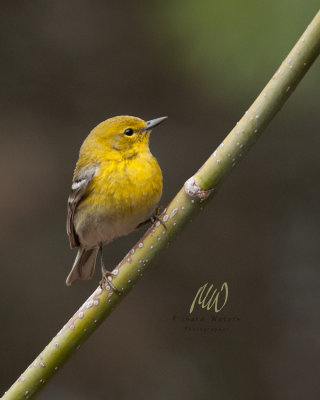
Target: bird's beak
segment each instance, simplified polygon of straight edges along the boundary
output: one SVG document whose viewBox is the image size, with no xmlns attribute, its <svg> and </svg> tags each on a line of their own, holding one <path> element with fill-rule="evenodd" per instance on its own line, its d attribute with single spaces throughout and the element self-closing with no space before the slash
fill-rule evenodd
<svg viewBox="0 0 320 400">
<path fill-rule="evenodd" d="M 144 131 L 148 131 L 155 127 L 156 126 L 160 124 L 168 118 L 167 116 L 163 117 L 162 117 L 154 119 L 147 121 L 147 125 L 146 126 L 143 130 Z"/>
</svg>

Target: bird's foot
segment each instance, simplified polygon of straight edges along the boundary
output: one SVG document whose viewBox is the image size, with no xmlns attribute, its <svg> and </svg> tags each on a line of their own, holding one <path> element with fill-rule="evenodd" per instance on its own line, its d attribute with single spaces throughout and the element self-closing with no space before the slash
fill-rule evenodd
<svg viewBox="0 0 320 400">
<path fill-rule="evenodd" d="M 160 216 L 164 209 L 165 208 L 160 206 L 156 208 L 155 212 L 151 217 L 137 225 L 136 229 L 138 229 L 143 226 L 150 223 L 153 224 L 158 221 L 160 222 L 163 227 L 167 230 L 167 228 L 165 224 L 160 217 Z"/>
<path fill-rule="evenodd" d="M 101 269 L 102 273 L 102 278 L 100 282 L 100 286 L 102 290 L 103 289 L 109 286 L 113 289 L 113 291 L 119 295 L 123 294 L 122 293 L 122 290 L 117 289 L 113 284 L 112 282 L 112 278 L 115 276 L 103 266 L 102 267 Z"/>
</svg>

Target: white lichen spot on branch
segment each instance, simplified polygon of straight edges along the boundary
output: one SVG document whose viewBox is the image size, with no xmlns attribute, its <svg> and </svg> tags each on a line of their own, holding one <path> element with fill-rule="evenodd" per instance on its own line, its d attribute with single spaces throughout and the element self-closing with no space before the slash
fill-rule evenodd
<svg viewBox="0 0 320 400">
<path fill-rule="evenodd" d="M 186 194 L 192 198 L 197 198 L 201 200 L 199 201 L 203 201 L 207 199 L 214 190 L 215 189 L 211 189 L 207 190 L 201 188 L 201 187 L 196 181 L 194 177 L 191 177 L 185 182 L 184 187 Z"/>
</svg>

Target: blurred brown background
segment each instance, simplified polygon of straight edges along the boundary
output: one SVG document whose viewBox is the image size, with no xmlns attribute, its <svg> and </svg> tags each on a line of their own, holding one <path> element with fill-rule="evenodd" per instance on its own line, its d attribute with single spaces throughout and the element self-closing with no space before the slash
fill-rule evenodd
<svg viewBox="0 0 320 400">
<path fill-rule="evenodd" d="M 65 230 L 66 205 L 73 169 L 81 143 L 94 126 L 108 117 L 121 114 L 135 115 L 147 119 L 169 114 L 169 120 L 152 134 L 151 148 L 164 171 L 163 206 L 212 152 L 259 93 L 317 11 L 318 0 L 251 1 L 112 1 L 58 1 L 1 2 L 0 24 L 1 34 L 0 96 L 1 106 L 1 196 L 0 201 L 1 233 L 1 289 L 0 391 L 6 390 L 92 292 L 100 278 L 99 270 L 91 282 L 81 282 L 67 289 L 64 282 L 76 254 L 70 250 Z M 319 375 L 319 201 L 320 187 L 319 150 L 320 146 L 319 125 L 320 74 L 318 61 L 257 144 L 233 173 L 209 206 L 162 256 L 151 270 L 109 318 L 39 395 L 39 399 L 208 399 L 314 399 L 320 396 Z M 237 318 L 232 322 L 209 322 L 215 312 L 196 309 L 191 316 L 207 318 L 203 323 L 183 321 L 198 288 L 206 282 L 219 286 L 228 281 L 230 294 L 227 306 L 218 316 Z M 105 260 L 110 267 L 116 264 L 140 236 L 140 232 L 114 242 L 105 249 Z M 222 329 L 204 332 L 199 327 Z"/>
</svg>

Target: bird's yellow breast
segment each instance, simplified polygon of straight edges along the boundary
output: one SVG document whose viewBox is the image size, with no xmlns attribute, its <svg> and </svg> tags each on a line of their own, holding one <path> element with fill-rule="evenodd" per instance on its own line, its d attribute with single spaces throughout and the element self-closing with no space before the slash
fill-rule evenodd
<svg viewBox="0 0 320 400">
<path fill-rule="evenodd" d="M 111 217 L 118 218 L 125 218 L 129 215 L 143 213 L 151 208 L 153 209 L 161 197 L 162 189 L 162 175 L 161 170 L 155 158 L 150 153 L 119 161 L 106 161 L 102 163 L 93 181 L 88 189 L 92 191 L 93 200 L 98 208 L 103 208 L 106 213 Z"/>
<path fill-rule="evenodd" d="M 82 241 L 90 246 L 90 242 L 98 242 L 107 243 L 117 237 L 128 234 L 137 227 L 137 225 L 147 219 L 152 213 L 159 201 L 162 193 L 162 175 L 161 170 L 155 158 L 148 152 L 134 157 L 119 161 L 110 160 L 101 162 L 95 176 L 87 189 L 87 194 L 80 203 L 77 208 L 75 218 L 75 224 L 78 235 L 82 236 Z"/>
</svg>

